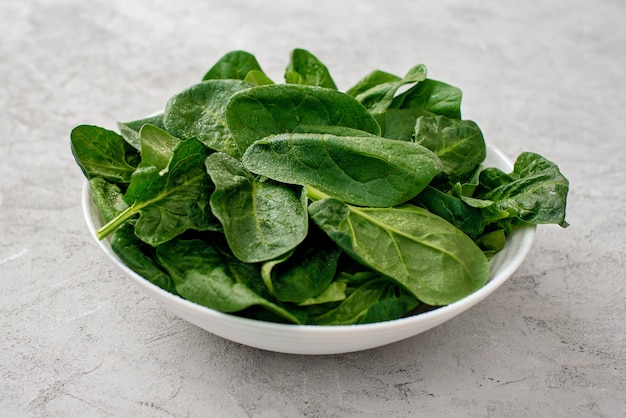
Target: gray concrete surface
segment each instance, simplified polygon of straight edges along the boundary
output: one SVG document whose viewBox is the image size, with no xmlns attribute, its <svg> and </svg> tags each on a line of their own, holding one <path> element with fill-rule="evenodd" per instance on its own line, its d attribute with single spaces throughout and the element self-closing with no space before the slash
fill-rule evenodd
<svg viewBox="0 0 626 418">
<path fill-rule="evenodd" d="M 625 417 L 625 364 L 626 144 L 624 125 L 626 117 L 626 3 L 620 0 L 491 1 L 487 2 L 446 1 L 230 1 L 25 0 L 0 2 L 0 358 L 0 417 L 144 416 L 149 417 L 366 417 Z M 116 121 L 134 119 L 159 109 L 171 95 L 197 81 L 221 54 L 237 48 L 252 51 L 272 78 L 280 79 L 291 48 L 308 48 L 329 66 L 340 88 L 346 88 L 374 67 L 401 75 L 415 63 L 427 64 L 431 77 L 460 86 L 464 92 L 464 117 L 478 121 L 487 139 L 511 157 L 524 150 L 536 151 L 557 162 L 571 182 L 568 216 L 571 228 L 540 227 L 531 254 L 511 280 L 495 294 L 458 318 L 417 337 L 377 349 L 344 355 L 311 357 L 276 354 L 241 346 L 209 334 L 173 316 L 137 290 L 106 261 L 87 232 L 80 206 L 81 175 L 69 151 L 69 131 L 77 124 L 88 123 L 114 128 Z"/>
</svg>

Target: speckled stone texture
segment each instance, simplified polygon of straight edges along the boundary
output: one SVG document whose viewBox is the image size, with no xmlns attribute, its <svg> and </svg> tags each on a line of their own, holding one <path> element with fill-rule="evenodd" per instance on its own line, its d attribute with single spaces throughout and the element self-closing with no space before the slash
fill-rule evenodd
<svg viewBox="0 0 626 418">
<path fill-rule="evenodd" d="M 626 103 L 626 4 L 621 0 L 494 1 L 475 3 L 458 0 L 436 1 L 222 1 L 23 0 L 0 2 L 0 332 L 0 415 L 4 417 L 169 416 L 211 417 L 408 417 L 617 417 L 626 415 L 625 366 L 626 142 L 624 127 Z M 488 140 L 513 158 L 523 150 L 535 151 L 558 163 L 571 182 L 567 228 L 540 226 L 532 252 L 516 274 L 494 295 L 452 321 L 413 338 L 378 349 L 335 356 L 296 356 L 260 351 L 215 337 L 169 314 L 138 290 L 107 262 L 88 233 L 81 213 L 80 192 L 83 180 L 69 149 L 69 131 L 83 122 L 115 129 L 115 121 L 136 119 L 161 108 L 170 96 L 196 82 L 221 55 L 236 48 L 253 52 L 271 77 L 280 81 L 289 53 L 295 47 L 307 48 L 325 62 L 342 90 L 376 67 L 400 75 L 417 63 L 426 63 L 431 77 L 462 87 L 464 117 L 478 122 Z"/>
</svg>

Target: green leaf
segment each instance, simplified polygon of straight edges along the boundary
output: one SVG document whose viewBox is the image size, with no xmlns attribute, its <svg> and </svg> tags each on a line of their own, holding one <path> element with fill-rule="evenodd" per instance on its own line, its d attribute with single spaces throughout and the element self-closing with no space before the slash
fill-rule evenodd
<svg viewBox="0 0 626 418">
<path fill-rule="evenodd" d="M 138 151 L 141 150 L 141 144 L 139 132 L 145 124 L 150 124 L 160 128 L 164 128 L 163 121 L 163 113 L 160 112 L 152 116 L 129 122 L 118 122 L 117 125 L 123 138 Z"/>
<path fill-rule="evenodd" d="M 514 217 L 522 222 L 534 224 L 558 224 L 564 228 L 569 224 L 565 221 L 567 196 L 569 188 L 569 182 L 561 173 L 557 165 L 538 154 L 526 152 L 519 155 L 515 162 L 513 172 L 507 174 L 496 168 L 487 168 L 480 173 L 480 185 L 476 192 L 476 198 L 494 202 L 483 210 L 502 219 L 501 212 L 507 213 L 509 217 Z"/>
<path fill-rule="evenodd" d="M 347 205 L 335 199 L 323 199 L 309 205 L 310 218 L 324 231 L 348 254 L 363 264 L 391 278 L 408 290 L 411 294 L 424 303 L 437 306 L 452 303 L 476 291 L 487 282 L 489 274 L 489 264 L 482 252 L 468 236 L 448 222 L 424 209 L 409 205 L 392 208 L 359 208 Z"/>
<path fill-rule="evenodd" d="M 355 98 L 361 103 L 373 114 L 380 114 L 386 111 L 391 104 L 399 88 L 407 84 L 423 82 L 426 78 L 426 67 L 423 65 L 417 65 L 409 70 L 404 77 L 395 79 L 388 77 L 388 74 L 378 71 L 373 72 L 358 84 L 356 89 L 364 89 L 358 85 L 370 85 L 372 86 L 357 94 Z M 381 82 L 375 84 L 375 80 Z"/>
<path fill-rule="evenodd" d="M 122 212 L 128 208 L 128 204 L 123 200 L 123 194 L 120 188 L 116 185 L 108 182 L 101 178 L 94 178 L 88 181 L 89 183 L 93 202 L 105 223 L 109 222 Z"/>
<path fill-rule="evenodd" d="M 226 54 L 217 61 L 212 68 L 208 70 L 203 77 L 202 80 L 226 79 L 243 80 L 252 70 L 262 72 L 262 70 L 254 55 L 244 51 L 231 51 Z"/>
<path fill-rule="evenodd" d="M 221 312 L 230 313 L 235 313 L 256 305 L 261 306 L 289 321 L 295 323 L 300 323 L 299 319 L 283 308 L 266 299 L 250 288 L 247 283 L 238 280 L 242 277 L 232 273 L 228 260 L 216 248 L 204 241 L 196 239 L 190 240 L 184 240 L 178 238 L 158 246 L 156 253 L 157 258 L 174 280 L 177 292 L 185 299 Z"/>
<path fill-rule="evenodd" d="M 133 225 L 130 221 L 125 223 L 114 232 L 111 239 L 111 249 L 126 266 L 150 282 L 171 293 L 175 294 L 177 293 L 172 279 L 159 265 L 154 258 L 154 249 L 142 241 L 135 235 Z"/>
<path fill-rule="evenodd" d="M 316 57 L 308 51 L 301 49 L 294 49 L 291 54 L 290 61 L 285 71 L 285 82 L 291 84 L 299 84 L 323 87 L 333 89 L 338 89 L 330 74 L 326 66 Z"/>
<path fill-rule="evenodd" d="M 156 246 L 177 236 L 189 229 L 200 230 L 216 230 L 221 227 L 210 211 L 209 198 L 213 186 L 204 168 L 204 162 L 209 150 L 194 138 L 181 142 L 174 152 L 172 159 L 164 173 L 153 165 L 142 163 L 134 173 L 124 198 L 129 208 L 98 230 L 98 237 L 102 239 L 127 220 L 138 214 L 140 215 L 135 226 L 135 233 L 143 241 L 151 245 Z"/>
<path fill-rule="evenodd" d="M 378 70 L 374 70 L 356 83 L 354 86 L 346 90 L 346 94 L 355 97 L 379 85 L 387 83 L 393 83 L 402 79 L 396 75 L 382 71 Z"/>
<path fill-rule="evenodd" d="M 255 85 L 264 85 L 275 84 L 266 74 L 261 71 L 257 70 L 250 70 L 244 79 L 244 81 Z"/>
<path fill-rule="evenodd" d="M 461 199 L 443 192 L 428 185 L 412 202 L 424 207 L 434 214 L 441 217 L 463 231 L 473 239 L 483 230 L 482 217 L 482 213 L 480 209 L 470 206 Z"/>
<path fill-rule="evenodd" d="M 226 121 L 239 150 L 243 154 L 252 143 L 270 135 L 294 132 L 300 125 L 319 125 L 342 126 L 380 135 L 380 127 L 376 121 L 363 106 L 350 96 L 335 90 L 319 87 L 300 85 L 268 85 L 251 88 L 233 95 L 226 109 Z"/>
<path fill-rule="evenodd" d="M 148 124 L 144 124 L 140 130 L 139 134 L 140 138 L 142 162 L 155 166 L 157 169 L 162 170 L 168 166 L 169 162 L 173 156 L 175 148 L 180 144 L 180 140 L 166 132 L 166 131 L 154 125 Z"/>
<path fill-rule="evenodd" d="M 166 129 L 171 135 L 183 139 L 195 137 L 208 147 L 216 151 L 220 151 L 236 157 L 241 156 L 226 122 L 225 113 L 226 106 L 229 100 L 234 93 L 250 88 L 255 85 L 239 80 L 210 80 L 195 85 L 172 97 L 167 103 L 163 121 Z"/>
<path fill-rule="evenodd" d="M 405 92 L 395 97 L 390 107 L 394 108 L 403 109 L 411 108 L 416 109 L 425 110 L 434 114 L 456 119 L 461 119 L 461 107 L 462 93 L 460 89 L 445 83 L 436 80 L 426 79 L 411 88 Z"/>
<path fill-rule="evenodd" d="M 486 157 L 486 145 L 481 130 L 474 121 L 454 119 L 442 116 L 418 118 L 415 128 L 415 142 L 433 151 L 440 159 L 443 165 L 443 178 L 451 185 L 469 180 Z"/>
<path fill-rule="evenodd" d="M 85 176 L 89 179 L 100 177 L 112 183 L 123 184 L 129 183 L 132 175 L 139 161 L 139 153 L 117 133 L 97 126 L 85 125 L 80 125 L 72 129 L 70 139 L 73 156 Z"/>
<path fill-rule="evenodd" d="M 261 271 L 263 279 L 271 293 L 281 302 L 291 302 L 299 304 L 305 300 L 315 298 L 327 289 L 335 275 L 338 259 L 341 252 L 336 245 L 328 240 L 326 236 L 320 237 L 322 233 L 309 235 L 306 240 L 287 256 L 264 263 Z"/>
<path fill-rule="evenodd" d="M 256 142 L 247 150 L 242 159 L 243 164 L 248 170 L 284 183 L 310 186 L 341 200 L 358 205 L 381 207 L 392 206 L 405 202 L 419 193 L 441 169 L 439 160 L 432 152 L 417 144 L 387 139 L 380 137 L 351 137 L 315 134 L 282 134 L 268 137 Z"/>
<path fill-rule="evenodd" d="M 383 130 L 383 136 L 387 138 L 405 141 L 410 141 L 414 140 L 416 122 L 419 117 L 426 116 L 433 116 L 433 114 L 421 109 L 388 109 L 387 111 L 380 115 L 377 119 Z"/>
<path fill-rule="evenodd" d="M 305 198 L 301 189 L 295 190 L 285 185 L 269 181 L 261 181 L 250 174 L 238 160 L 223 153 L 214 153 L 206 159 L 206 169 L 216 187 L 210 199 L 212 211 L 222 224 L 229 245 L 234 255 L 239 259 L 246 262 L 260 262 L 275 258 L 289 251 L 305 239 L 308 229 L 308 218 Z"/>
<path fill-rule="evenodd" d="M 310 319 L 310 323 L 317 325 L 348 325 L 362 323 L 380 322 L 400 318 L 417 306 L 419 301 L 399 288 L 394 283 L 387 279 L 379 277 L 365 282 L 359 286 L 343 301 L 336 307 Z"/>
</svg>

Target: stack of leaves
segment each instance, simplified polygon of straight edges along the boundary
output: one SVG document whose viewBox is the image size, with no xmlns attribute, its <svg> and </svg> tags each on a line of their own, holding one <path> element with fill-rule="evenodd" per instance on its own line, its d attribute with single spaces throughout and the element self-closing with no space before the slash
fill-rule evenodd
<svg viewBox="0 0 626 418">
<path fill-rule="evenodd" d="M 198 83 L 170 98 L 161 114 L 118 125 L 119 133 L 96 126 L 78 125 L 71 133 L 72 153 L 89 181 L 94 203 L 105 222 L 97 234 L 100 239 L 110 236 L 112 249 L 125 264 L 149 281 L 181 297 L 216 310 L 262 320 L 303 324 L 332 325 L 377 322 L 399 318 L 424 307 L 448 305 L 478 290 L 489 280 L 489 258 L 502 249 L 510 232 L 520 225 L 554 223 L 564 226 L 568 182 L 556 165 L 536 153 L 521 153 L 511 174 L 483 166 L 487 148 L 478 124 L 461 118 L 461 90 L 428 77 L 424 65 L 415 66 L 403 77 L 375 70 L 344 92 L 338 90 L 326 66 L 307 50 L 293 50 L 282 85 L 273 82 L 263 71 L 253 55 L 237 50 L 223 56 Z"/>
</svg>

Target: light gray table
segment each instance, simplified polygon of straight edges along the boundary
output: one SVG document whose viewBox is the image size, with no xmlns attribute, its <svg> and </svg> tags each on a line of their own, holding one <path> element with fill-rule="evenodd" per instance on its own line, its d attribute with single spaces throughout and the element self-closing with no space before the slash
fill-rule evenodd
<svg viewBox="0 0 626 418">
<path fill-rule="evenodd" d="M 539 416 L 614 417 L 626 415 L 625 369 L 626 135 L 626 5 L 622 0 L 483 2 L 480 7 L 458 0 L 432 2 L 354 1 L 131 1 L 25 0 L 0 2 L 0 142 L 0 416 L 71 416 L 390 417 L 421 416 L 500 417 Z M 558 163 L 571 182 L 567 228 L 540 226 L 532 252 L 518 271 L 498 292 L 460 317 L 416 337 L 378 349 L 342 355 L 315 357 L 284 355 L 249 348 L 215 337 L 171 315 L 140 292 L 104 259 L 87 231 L 80 209 L 82 176 L 70 153 L 69 132 L 76 125 L 86 123 L 114 128 L 117 121 L 138 118 L 161 108 L 169 96 L 194 83 L 223 53 L 240 48 L 255 54 L 270 77 L 280 80 L 291 48 L 308 48 L 327 64 L 340 88 L 345 89 L 374 67 L 401 75 L 416 63 L 427 64 L 430 76 L 464 89 L 464 117 L 479 122 L 488 141 L 512 157 L 525 150 L 538 152 Z"/>
</svg>

